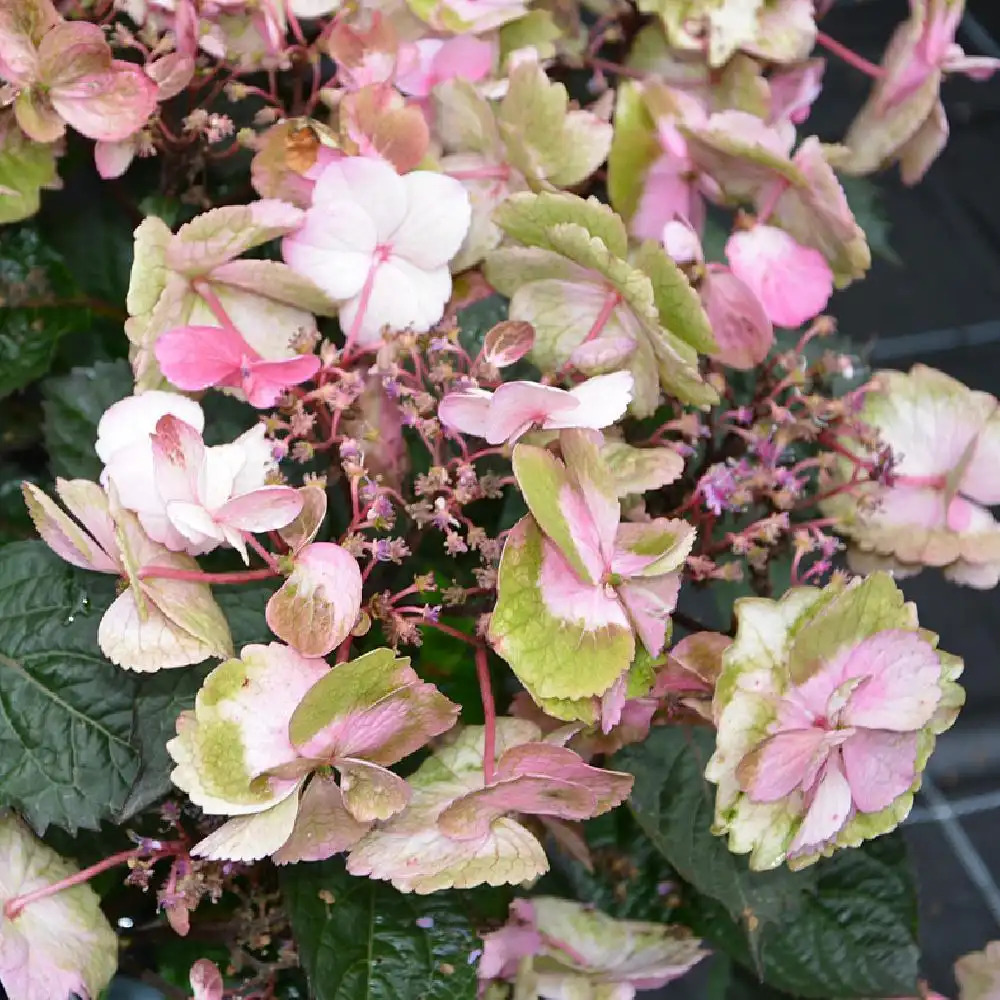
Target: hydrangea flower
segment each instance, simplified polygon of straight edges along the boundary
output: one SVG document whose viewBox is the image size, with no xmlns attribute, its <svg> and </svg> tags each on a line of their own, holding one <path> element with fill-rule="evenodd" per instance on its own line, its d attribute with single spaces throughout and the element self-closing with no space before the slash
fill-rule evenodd
<svg viewBox="0 0 1000 1000">
<path fill-rule="evenodd" d="M 19 818 L 9 812 L 0 817 L 0 931 L 0 982 L 9 1000 L 54 1000 L 77 995 L 84 1000 L 96 1000 L 109 984 L 118 964 L 118 944 L 116 935 L 100 909 L 100 898 L 88 884 L 78 884 L 25 906 L 17 916 L 9 917 L 3 911 L 7 902 L 76 874 L 76 869 L 35 836 Z"/>
<path fill-rule="evenodd" d="M 405 811 L 372 830 L 352 849 L 348 859 L 348 872 L 389 881 L 402 892 L 430 893 L 447 888 L 468 888 L 482 884 L 517 884 L 539 876 L 549 868 L 541 843 L 514 817 L 513 813 L 578 820 L 599 815 L 620 804 L 630 793 L 632 775 L 590 767 L 575 752 L 543 739 L 537 726 L 523 719 L 501 718 L 496 721 L 496 768 L 492 783 L 484 781 L 484 727 L 466 727 L 437 751 L 408 779 L 413 795 Z"/>
<path fill-rule="evenodd" d="M 987 508 L 1000 502 L 1000 477 L 996 473 L 1000 444 L 1000 414 L 995 396 L 971 390 L 953 378 L 925 365 L 914 365 L 909 373 L 886 371 L 875 374 L 878 389 L 867 392 L 858 417 L 877 431 L 881 442 L 891 447 L 895 464 L 885 483 L 869 483 L 829 498 L 821 504 L 826 515 L 838 518 L 837 530 L 851 539 L 850 560 L 858 569 L 885 567 L 909 576 L 926 566 L 940 567 L 951 581 L 983 589 L 995 587 L 1000 579 L 1000 526 Z M 854 465 L 848 458 L 838 463 L 835 484 L 850 481 Z M 859 453 L 861 462 L 876 457 Z"/>
<path fill-rule="evenodd" d="M 438 415 L 443 425 L 456 432 L 483 438 L 491 445 L 512 444 L 535 426 L 543 430 L 556 430 L 564 428 L 605 428 L 623 416 L 631 398 L 633 379 L 630 372 L 618 372 L 589 379 L 569 390 L 523 381 L 505 383 L 493 392 L 476 388 L 465 388 L 448 393 L 439 404 Z"/>
<path fill-rule="evenodd" d="M 244 533 L 272 530 L 287 525 L 301 512 L 302 500 L 295 488 L 268 484 L 268 475 L 276 468 L 263 423 L 259 424 L 229 444 L 206 448 L 201 437 L 205 416 L 196 402 L 165 392 L 152 391 L 116 402 L 103 415 L 98 426 L 97 454 L 105 464 L 103 479 L 115 490 L 120 505 L 136 513 L 149 537 L 172 550 L 197 555 L 211 551 L 221 544 L 232 545 L 248 561 Z"/>
<path fill-rule="evenodd" d="M 295 272 L 308 278 L 340 304 L 340 322 L 345 331 L 354 331 L 357 345 L 369 347 L 379 343 L 382 328 L 427 330 L 440 319 L 452 290 L 448 263 L 458 250 L 469 226 L 470 209 L 467 195 L 459 183 L 446 175 L 417 170 L 401 177 L 385 163 L 359 156 L 329 163 L 315 184 L 311 206 L 297 231 L 284 239 L 282 248 L 285 261 Z"/>
<path fill-rule="evenodd" d="M 948 137 L 949 128 L 944 106 L 939 98 L 940 86 L 948 73 L 961 73 L 978 80 L 988 79 L 1000 66 L 1000 60 L 988 58 L 968 58 L 955 42 L 955 34 L 964 12 L 965 0 L 910 0 L 910 18 L 899 25 L 886 50 L 880 74 L 868 101 L 854 120 L 844 140 L 847 151 L 839 164 L 847 173 L 869 174 L 892 162 L 898 162 L 904 184 L 915 184 L 920 180 L 943 149 Z"/>
<path fill-rule="evenodd" d="M 937 734 L 951 726 L 965 697 L 956 681 L 963 661 L 936 648 L 937 636 L 918 627 L 915 610 L 888 575 L 881 572 L 865 580 L 835 581 L 823 589 L 798 586 L 778 600 L 742 599 L 736 605 L 738 628 L 735 641 L 725 652 L 712 707 L 719 736 L 705 776 L 718 786 L 713 831 L 728 836 L 731 851 L 750 854 L 750 868 L 803 867 L 841 847 L 850 847 L 891 830 L 907 815 Z"/>
<path fill-rule="evenodd" d="M 694 541 L 694 529 L 684 521 L 659 518 L 645 522 L 621 523 L 617 489 L 594 440 L 585 431 L 565 431 L 560 435 L 561 461 L 544 449 L 519 443 L 513 454 L 514 473 L 531 513 L 512 529 L 505 544 L 499 571 L 497 604 L 491 619 L 490 637 L 497 652 L 506 660 L 534 699 L 556 717 L 574 719 L 584 706 L 573 703 L 606 695 L 623 676 L 635 657 L 635 633 L 651 656 L 662 653 L 680 585 L 680 569 Z M 614 692 L 623 701 L 623 691 Z"/>
<path fill-rule="evenodd" d="M 529 899 L 515 899 L 510 905 L 510 920 L 503 928 L 486 934 L 477 974 L 485 982 L 500 980 L 513 983 L 517 998 L 559 997 L 632 998 L 636 991 L 658 989 L 682 976 L 708 954 L 686 929 L 658 923 L 616 920 L 584 904 L 547 896 L 536 896 Z"/>
<path fill-rule="evenodd" d="M 276 199 L 265 199 L 243 206 L 226 206 L 206 212 L 180 227 L 175 233 L 157 216 L 148 216 L 135 231 L 133 262 L 126 305 L 130 315 L 124 329 L 134 347 L 132 360 L 138 391 L 164 386 L 154 353 L 160 335 L 184 326 L 209 327 L 201 343 L 190 343 L 201 352 L 207 350 L 214 336 L 224 336 L 218 311 L 220 307 L 252 351 L 267 362 L 296 358 L 299 339 L 316 333 L 316 316 L 333 315 L 337 307 L 311 282 L 277 260 L 239 259 L 246 252 L 293 231 L 302 221 L 303 211 Z"/>
<path fill-rule="evenodd" d="M 29 137 L 43 143 L 55 142 L 65 134 L 67 124 L 90 139 L 119 142 L 143 127 L 157 105 L 157 87 L 139 66 L 113 59 L 105 34 L 98 25 L 82 21 L 63 21 L 49 0 L 1 0 L 0 5 L 0 76 L 15 89 L 14 111 L 20 126 Z"/>
<path fill-rule="evenodd" d="M 281 644 L 245 646 L 240 657 L 221 664 L 205 679 L 192 712 L 182 713 L 177 722 L 177 735 L 166 747 L 176 764 L 171 780 L 208 814 L 234 816 L 193 849 L 196 855 L 213 859 L 254 860 L 270 854 L 282 863 L 326 858 L 358 841 L 375 820 L 386 819 L 403 809 L 410 797 L 409 786 L 388 768 L 452 726 L 459 709 L 429 684 L 421 681 L 405 659 L 397 659 L 389 649 L 379 649 L 332 668 L 323 659 L 306 657 Z"/>
<path fill-rule="evenodd" d="M 199 568 L 190 556 L 174 552 L 148 538 L 134 515 L 111 504 L 101 487 L 89 481 L 56 479 L 56 491 L 72 518 L 33 484 L 25 482 L 22 487 L 27 508 L 39 535 L 58 556 L 75 566 L 97 572 L 116 574 L 129 582 L 106 611 L 98 628 L 98 643 L 103 653 L 114 663 L 127 669 L 145 672 L 196 664 L 208 658 L 231 656 L 232 642 L 227 622 L 208 585 L 195 581 L 141 576 L 142 568 L 152 566 L 194 573 Z"/>
</svg>

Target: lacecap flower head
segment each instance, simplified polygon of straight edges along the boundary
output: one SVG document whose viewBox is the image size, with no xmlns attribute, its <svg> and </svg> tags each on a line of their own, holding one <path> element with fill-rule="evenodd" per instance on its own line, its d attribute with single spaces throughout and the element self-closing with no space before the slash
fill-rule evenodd
<svg viewBox="0 0 1000 1000">
<path fill-rule="evenodd" d="M 736 603 L 738 626 L 735 642 L 726 650 L 713 704 L 718 741 L 705 775 L 718 786 L 713 832 L 728 836 L 731 851 L 750 854 L 750 868 L 803 867 L 841 847 L 852 847 L 895 828 L 907 815 L 937 734 L 952 725 L 965 694 L 956 682 L 963 661 L 936 648 L 937 636 L 918 627 L 915 605 L 908 604 L 889 574 L 879 573 L 865 580 L 835 581 L 824 588 L 800 587 L 789 590 L 780 601 L 746 598 Z"/>
</svg>

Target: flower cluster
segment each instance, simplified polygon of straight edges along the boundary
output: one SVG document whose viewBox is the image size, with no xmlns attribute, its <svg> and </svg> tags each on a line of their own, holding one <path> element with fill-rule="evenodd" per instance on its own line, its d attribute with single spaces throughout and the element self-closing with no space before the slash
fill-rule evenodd
<svg viewBox="0 0 1000 1000">
<path fill-rule="evenodd" d="M 27 510 L 44 544 L 72 567 L 116 578 L 95 641 L 129 686 L 162 669 L 195 684 L 159 689 L 156 726 L 138 712 L 147 807 L 173 783 L 158 815 L 171 839 L 146 837 L 79 876 L 12 813 L 1 815 L 0 983 L 12 1000 L 98 997 L 114 973 L 116 941 L 84 879 L 121 862 L 141 889 L 154 885 L 164 921 L 184 936 L 205 900 L 239 900 L 230 969 L 202 958 L 190 971 L 194 996 L 219 1000 L 244 963 L 252 969 L 232 995 L 272 996 L 295 955 L 288 924 L 254 867 L 342 859 L 346 872 L 415 896 L 486 885 L 529 887 L 558 862 L 594 872 L 587 821 L 618 809 L 634 791 L 628 752 L 661 726 L 713 728 L 716 746 L 703 775 L 715 788 L 714 833 L 757 868 L 799 867 L 892 830 L 907 814 L 932 747 L 962 706 L 961 660 L 940 650 L 890 576 L 938 566 L 956 583 L 993 588 L 1000 580 L 998 400 L 924 366 L 865 377 L 823 313 L 835 291 L 865 277 L 872 254 L 839 179 L 897 163 L 906 184 L 926 173 L 948 136 L 939 87 L 950 73 L 985 78 L 998 63 L 965 56 L 954 40 L 963 0 L 913 0 L 879 67 L 865 62 L 817 28 L 825 4 L 801 0 L 549 4 L 518 0 L 366 0 L 349 6 L 323 0 L 0 0 L 0 222 L 27 225 L 79 141 L 90 140 L 98 173 L 136 214 L 130 275 L 118 353 L 132 392 L 104 397 L 85 454 L 93 474 L 22 484 Z M 483 921 L 479 983 L 486 997 L 629 997 L 682 976 L 707 953 L 699 940 L 676 925 L 624 919 L 545 894 L 513 900 L 507 926 Z M 825 49 L 873 78 L 873 90 L 840 145 L 823 144 L 807 126 L 826 66 Z M 686 596 L 726 583 L 750 590 L 716 632 L 684 613 Z M 836 569 L 843 535 L 854 578 Z M 965 967 L 982 980 L 989 953 Z M 236 621 L 256 615 L 252 641 Z M 792 586 L 773 596 L 783 566 Z"/>
</svg>

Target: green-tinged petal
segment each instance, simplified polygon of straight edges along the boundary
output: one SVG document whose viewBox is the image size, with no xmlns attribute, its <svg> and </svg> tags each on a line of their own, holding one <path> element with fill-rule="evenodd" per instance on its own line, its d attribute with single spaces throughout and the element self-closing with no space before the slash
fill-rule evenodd
<svg viewBox="0 0 1000 1000">
<path fill-rule="evenodd" d="M 608 160 L 608 189 L 611 205 L 627 220 L 631 219 L 639 203 L 645 176 L 650 166 L 661 154 L 661 147 L 656 132 L 656 124 L 646 106 L 641 86 L 634 82 L 625 80 L 619 85 L 614 120 L 614 133 Z"/>
<path fill-rule="evenodd" d="M 616 491 L 619 497 L 631 494 L 641 494 L 658 489 L 675 481 L 683 473 L 684 459 L 676 450 L 666 446 L 643 448 L 634 447 L 622 441 L 607 439 L 602 447 L 601 456 L 614 481 Z"/>
<path fill-rule="evenodd" d="M 628 667 L 634 655 L 634 640 L 630 628 L 613 621 L 593 628 L 581 617 L 575 621 L 558 617 L 549 610 L 541 590 L 543 536 L 531 517 L 522 520 L 511 532 L 505 545 L 499 572 L 499 597 L 491 619 L 490 638 L 496 650 L 509 664 L 522 683 L 535 698 L 576 699 L 603 694 Z"/>
</svg>

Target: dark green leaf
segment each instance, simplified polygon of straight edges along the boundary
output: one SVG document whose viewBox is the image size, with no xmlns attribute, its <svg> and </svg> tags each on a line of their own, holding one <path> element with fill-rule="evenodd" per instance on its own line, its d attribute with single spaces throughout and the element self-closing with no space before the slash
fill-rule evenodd
<svg viewBox="0 0 1000 1000">
<path fill-rule="evenodd" d="M 229 623 L 235 649 L 238 654 L 242 647 L 249 644 L 274 642 L 275 637 L 268 627 L 265 618 L 265 609 L 267 601 L 280 585 L 281 580 L 265 581 L 260 583 L 220 586 L 214 588 L 214 596 Z"/>
<path fill-rule="evenodd" d="M 98 362 L 91 367 L 74 369 L 67 375 L 49 378 L 42 383 L 44 421 L 43 429 L 52 475 L 67 478 L 97 479 L 102 466 L 94 449 L 100 417 L 111 404 L 131 394 L 133 383 L 131 369 L 125 360 L 111 362 Z"/>
<path fill-rule="evenodd" d="M 470 356 L 475 358 L 481 351 L 486 333 L 495 325 L 508 318 L 508 299 L 498 294 L 493 294 L 459 311 L 457 315 L 460 332 L 459 338 L 461 345 Z"/>
<path fill-rule="evenodd" d="M 139 677 L 136 681 L 135 712 L 133 732 L 141 755 L 141 770 L 115 820 L 121 823 L 143 810 L 167 794 L 171 790 L 170 773 L 174 765 L 166 749 L 166 742 L 175 736 L 177 716 L 184 710 L 192 708 L 197 693 L 206 674 L 217 664 L 213 662 L 176 670 L 165 670 L 153 675 Z"/>
<path fill-rule="evenodd" d="M 724 840 L 711 835 L 714 789 L 701 777 L 714 743 L 710 731 L 670 727 L 656 730 L 644 744 L 627 748 L 615 757 L 614 765 L 637 776 L 631 806 L 641 828 L 692 890 L 685 899 L 692 927 L 737 960 L 754 968 L 765 984 L 804 997 L 827 998 L 913 994 L 917 980 L 916 898 L 899 838 L 886 836 L 859 849 L 844 851 L 801 872 L 750 872 L 744 859 L 729 853 Z"/>
<path fill-rule="evenodd" d="M 477 995 L 476 966 L 470 957 L 481 945 L 474 922 L 478 899 L 487 899 L 495 911 L 494 893 L 442 892 L 427 896 L 401 894 L 384 882 L 349 876 L 338 859 L 326 862 L 297 864 L 283 873 L 282 884 L 301 963 L 307 974 L 313 1000 L 469 1000 Z"/>
<path fill-rule="evenodd" d="M 5 227 L 0 252 L 0 397 L 6 396 L 44 374 L 49 369 L 58 340 L 73 328 L 90 324 L 86 309 L 65 304 L 72 296 L 72 283 L 62 261 L 45 245 L 34 228 L 26 227 Z"/>
<path fill-rule="evenodd" d="M 891 225 L 883 200 L 883 196 L 876 183 L 869 178 L 837 175 L 857 222 L 865 233 L 873 256 L 880 257 L 896 265 L 901 265 L 901 259 L 890 243 Z"/>
<path fill-rule="evenodd" d="M 134 679 L 105 660 L 97 649 L 97 625 L 114 592 L 110 579 L 76 571 L 53 555 L 41 542 L 22 542 L 0 548 L 0 736 L 0 803 L 16 806 L 39 831 L 52 822 L 70 829 L 95 828 L 101 819 L 118 813 L 140 771 L 140 756 L 132 743 Z"/>
</svg>

